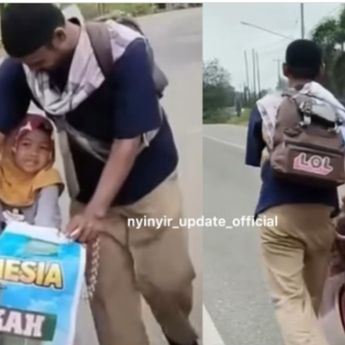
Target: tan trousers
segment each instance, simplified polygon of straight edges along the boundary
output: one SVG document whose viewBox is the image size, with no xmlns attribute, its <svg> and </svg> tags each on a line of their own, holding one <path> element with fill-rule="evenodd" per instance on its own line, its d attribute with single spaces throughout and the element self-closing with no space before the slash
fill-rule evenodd
<svg viewBox="0 0 345 345">
<path fill-rule="evenodd" d="M 147 345 L 149 342 L 141 316 L 141 294 L 146 300 L 163 331 L 170 339 L 181 345 L 190 345 L 196 340 L 196 334 L 189 321 L 188 317 L 192 308 L 192 282 L 195 276 L 194 270 L 189 256 L 186 230 L 178 230 L 167 227 L 158 230 L 151 226 L 145 226 L 137 229 L 129 224 L 128 219 L 162 218 L 165 216 L 173 219 L 171 226 L 177 225 L 178 218 L 182 217 L 182 202 L 177 177 L 171 177 L 142 199 L 135 203 L 124 207 L 115 207 L 109 213 L 104 225 L 104 230 L 100 238 L 100 263 L 95 295 L 91 304 L 99 339 L 100 345 Z M 71 213 L 73 215 L 81 211 L 86 206 L 76 202 L 72 202 Z"/>
<path fill-rule="evenodd" d="M 320 305 L 324 283 L 326 278 L 331 248 L 334 240 L 335 230 L 330 218 L 331 208 L 321 205 L 304 205 L 286 205 L 272 208 L 263 214 L 267 217 L 278 217 L 277 227 L 261 227 L 261 242 L 263 262 L 276 311 L 277 319 L 281 329 L 285 345 L 328 345 L 317 323 L 317 316 Z"/>
</svg>

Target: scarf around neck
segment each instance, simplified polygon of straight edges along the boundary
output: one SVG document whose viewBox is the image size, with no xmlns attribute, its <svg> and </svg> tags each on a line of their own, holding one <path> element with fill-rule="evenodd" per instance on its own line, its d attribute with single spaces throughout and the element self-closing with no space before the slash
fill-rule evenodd
<svg viewBox="0 0 345 345">
<path fill-rule="evenodd" d="M 40 71 L 31 71 L 25 64 L 23 66 L 26 77 L 27 83 L 35 100 L 39 103 L 45 112 L 57 116 L 62 116 L 74 110 L 96 90 L 101 86 L 105 78 L 99 66 L 88 35 L 85 26 L 81 26 L 80 35 L 77 46 L 74 52 L 68 74 L 68 78 L 65 87 L 61 92 L 55 88 L 51 88 L 50 77 L 48 72 Z M 116 62 L 123 54 L 129 44 L 138 38 L 144 38 L 139 33 L 125 26 L 110 20 L 105 23 L 109 31 L 111 42 L 113 61 Z"/>
</svg>

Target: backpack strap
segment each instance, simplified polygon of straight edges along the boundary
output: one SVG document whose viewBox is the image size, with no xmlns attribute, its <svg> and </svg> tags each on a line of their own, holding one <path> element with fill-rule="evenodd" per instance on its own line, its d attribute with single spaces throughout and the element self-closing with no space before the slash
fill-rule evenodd
<svg viewBox="0 0 345 345">
<path fill-rule="evenodd" d="M 111 42 L 110 36 L 106 26 L 104 23 L 93 22 L 89 22 L 85 24 L 86 30 L 90 39 L 91 45 L 93 49 L 95 56 L 104 76 L 106 76 L 110 73 L 113 66 L 113 60 Z"/>
<path fill-rule="evenodd" d="M 105 163 L 110 153 L 111 146 L 107 143 L 102 142 L 76 129 L 67 122 L 65 116 L 53 118 L 59 133 L 60 140 L 59 140 L 66 173 L 67 184 L 70 195 L 74 197 L 80 192 L 74 164 L 69 145 L 69 140 L 73 141 L 78 146 L 95 158 Z M 104 76 L 109 75 L 114 67 L 110 35 L 105 23 L 89 22 L 85 24 L 87 33 L 90 39 L 90 42 L 99 66 Z M 154 63 L 152 50 L 148 51 L 155 83 L 158 91 L 162 92 L 168 82 L 164 74 Z M 142 135 L 143 142 L 140 151 L 149 145 L 150 141 L 156 136 L 160 129 L 160 127 Z M 161 121 L 165 115 L 163 108 L 159 105 Z M 158 98 L 160 96 L 158 92 Z"/>
<path fill-rule="evenodd" d="M 91 45 L 95 54 L 98 64 L 100 67 L 104 76 L 108 75 L 110 73 L 113 66 L 113 60 L 111 42 L 109 31 L 104 23 L 94 22 L 86 22 L 86 30 L 90 39 Z M 154 61 L 154 56 L 152 48 L 146 39 L 147 52 L 151 68 L 151 70 L 158 98 L 162 98 L 164 89 L 168 86 L 169 82 L 165 74 Z M 127 18 L 120 18 L 115 21 L 140 33 L 145 37 L 140 27 L 134 20 Z"/>
</svg>

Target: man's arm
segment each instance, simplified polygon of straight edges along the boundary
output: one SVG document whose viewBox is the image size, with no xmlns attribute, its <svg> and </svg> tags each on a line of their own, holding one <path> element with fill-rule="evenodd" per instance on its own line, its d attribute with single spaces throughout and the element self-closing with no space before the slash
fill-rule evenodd
<svg viewBox="0 0 345 345">
<path fill-rule="evenodd" d="M 16 126 L 17 126 L 25 115 L 29 106 L 31 95 L 30 91 L 26 83 L 25 75 L 22 66 L 11 58 L 7 58 L 0 66 L 0 149 L 3 143 L 4 137 Z"/>
<path fill-rule="evenodd" d="M 104 217 L 113 201 L 127 178 L 134 164 L 139 151 L 139 148 L 142 143 L 142 134 L 160 127 L 161 119 L 158 100 L 152 75 L 151 68 L 144 41 L 141 40 L 134 41 L 122 57 L 115 66 L 115 70 L 113 84 L 117 88 L 114 100 L 113 127 L 113 132 L 114 140 L 109 158 L 105 166 L 94 194 L 85 211 L 84 220 L 80 217 L 76 217 L 69 225 L 67 230 L 70 232 L 78 228 L 91 228 L 91 223 L 95 223 L 95 219 Z M 87 236 L 82 235 L 81 241 L 85 240 Z"/>
<path fill-rule="evenodd" d="M 255 106 L 251 113 L 247 131 L 247 139 L 245 160 L 245 164 L 257 167 L 259 167 L 261 162 L 261 158 L 262 152 L 265 146 L 265 143 L 262 136 L 262 121 L 261 116 L 256 106 Z"/>
</svg>

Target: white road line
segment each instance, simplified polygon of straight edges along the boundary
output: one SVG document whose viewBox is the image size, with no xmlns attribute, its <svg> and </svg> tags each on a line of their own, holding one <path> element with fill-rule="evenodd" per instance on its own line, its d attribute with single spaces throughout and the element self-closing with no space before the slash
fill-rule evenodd
<svg viewBox="0 0 345 345">
<path fill-rule="evenodd" d="M 220 139 L 213 137 L 214 136 L 203 135 L 204 138 L 220 143 L 225 145 L 237 148 L 243 150 L 245 150 L 245 147 L 246 146 L 235 143 Z"/>
<path fill-rule="evenodd" d="M 205 345 L 225 345 L 225 344 L 214 324 L 204 304 L 203 307 L 203 339 L 202 343 Z"/>
</svg>

